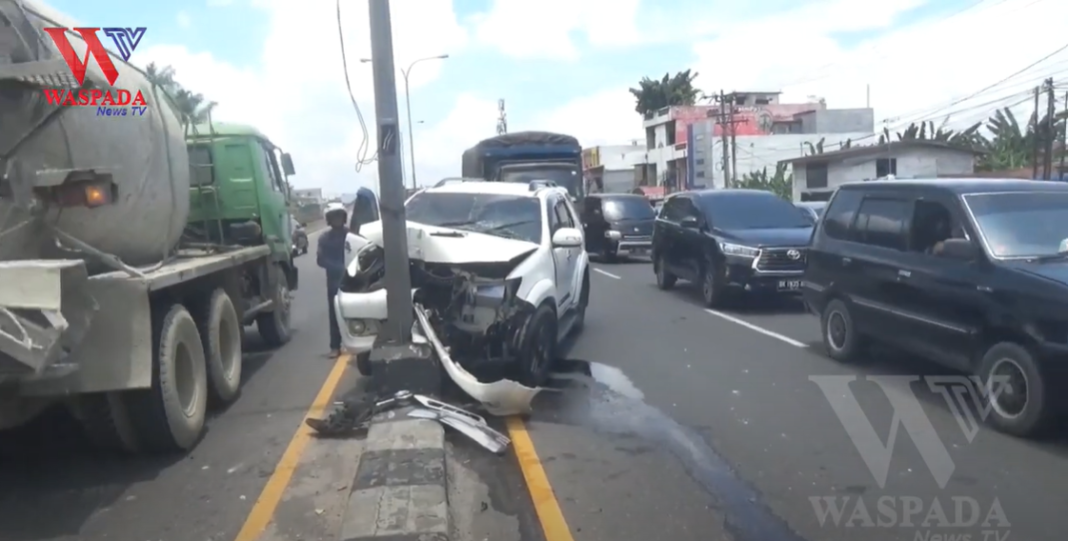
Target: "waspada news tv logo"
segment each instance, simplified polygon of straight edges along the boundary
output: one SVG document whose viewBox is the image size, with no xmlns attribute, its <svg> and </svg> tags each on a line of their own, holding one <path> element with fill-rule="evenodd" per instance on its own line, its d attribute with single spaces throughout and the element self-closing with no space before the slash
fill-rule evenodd
<svg viewBox="0 0 1068 541">
<path fill-rule="evenodd" d="M 84 84 L 90 58 L 95 59 L 110 86 L 114 87 L 119 77 L 119 73 L 111 57 L 96 32 L 103 30 L 104 34 L 111 38 L 124 61 L 128 61 L 144 35 L 146 28 L 118 28 L 78 27 L 70 29 L 57 27 L 43 28 L 52 40 L 79 86 Z M 44 89 L 47 102 L 51 105 L 96 107 L 98 116 L 127 116 L 127 105 L 132 116 L 143 116 L 148 108 L 141 91 L 116 88 L 111 90 L 82 88 L 77 90 L 63 89 Z M 78 33 L 87 46 L 85 58 L 79 58 L 66 34 L 71 31 Z"/>
</svg>

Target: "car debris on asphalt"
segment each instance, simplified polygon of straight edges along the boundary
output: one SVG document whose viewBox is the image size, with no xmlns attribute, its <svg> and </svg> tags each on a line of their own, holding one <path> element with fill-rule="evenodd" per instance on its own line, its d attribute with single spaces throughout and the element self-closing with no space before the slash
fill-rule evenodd
<svg viewBox="0 0 1068 541">
<path fill-rule="evenodd" d="M 368 430 L 378 414 L 408 406 L 417 406 L 407 413 L 407 417 L 435 420 L 445 426 L 451 427 L 495 454 L 502 454 L 512 442 L 509 438 L 489 426 L 484 418 L 474 413 L 433 398 L 403 390 L 382 398 L 364 397 L 360 400 L 344 401 L 325 419 L 308 418 L 305 423 L 323 437 L 344 437 L 364 433 Z"/>
</svg>

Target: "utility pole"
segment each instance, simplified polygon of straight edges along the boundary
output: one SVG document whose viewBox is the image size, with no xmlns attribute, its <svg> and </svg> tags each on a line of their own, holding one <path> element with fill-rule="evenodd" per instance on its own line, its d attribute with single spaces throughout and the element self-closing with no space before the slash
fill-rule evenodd
<svg viewBox="0 0 1068 541">
<path fill-rule="evenodd" d="M 1041 87 L 1035 87 L 1034 92 L 1034 114 L 1035 122 L 1033 128 L 1034 136 L 1032 154 L 1033 152 L 1033 179 L 1038 179 L 1039 163 L 1039 150 L 1040 140 L 1038 126 L 1040 118 L 1039 109 L 1040 111 L 1040 97 Z"/>
<path fill-rule="evenodd" d="M 1045 155 L 1043 161 L 1043 180 L 1051 180 L 1053 171 L 1053 155 L 1056 138 L 1054 133 L 1056 124 L 1055 119 L 1055 102 L 1056 98 L 1054 88 L 1054 82 L 1052 78 L 1048 78 L 1045 82 L 1047 93 L 1047 106 L 1046 127 L 1045 131 L 1047 138 L 1045 145 Z"/>
<path fill-rule="evenodd" d="M 723 147 L 723 157 L 724 187 L 729 188 L 737 184 L 736 159 L 736 133 L 735 125 L 746 121 L 735 118 L 734 93 L 726 94 L 721 90 L 718 98 L 719 102 L 717 123 L 721 131 L 721 143 Z M 728 112 L 728 97 L 730 100 Z"/>
<path fill-rule="evenodd" d="M 394 346 L 407 346 L 411 344 L 411 331 L 413 323 L 413 310 L 404 205 L 405 193 L 400 148 L 399 114 L 398 110 L 389 0 L 369 0 L 369 16 L 377 130 L 379 188 L 386 277 L 388 318 L 382 330 L 382 337 Z"/>
<path fill-rule="evenodd" d="M 731 188 L 732 184 L 731 180 L 732 176 L 731 173 L 728 137 L 726 129 L 727 116 L 726 115 L 726 96 L 722 89 L 719 96 L 718 117 L 718 123 L 721 133 L 721 142 L 723 150 L 723 156 L 724 188 Z"/>
<path fill-rule="evenodd" d="M 1068 92 L 1066 92 L 1064 110 L 1062 113 L 1064 124 L 1062 136 L 1062 144 L 1058 176 L 1059 179 L 1064 180 L 1064 177 L 1068 172 L 1065 167 L 1066 165 L 1066 157 L 1068 157 Z"/>
<path fill-rule="evenodd" d="M 503 98 L 498 100 L 498 109 L 499 113 L 496 130 L 498 135 L 503 135 L 507 133 L 507 117 L 505 107 L 505 101 Z"/>
<path fill-rule="evenodd" d="M 731 151 L 731 171 L 732 175 L 731 179 L 733 187 L 737 185 L 737 155 L 736 132 L 735 102 L 733 92 L 731 95 L 729 123 Z"/>
</svg>

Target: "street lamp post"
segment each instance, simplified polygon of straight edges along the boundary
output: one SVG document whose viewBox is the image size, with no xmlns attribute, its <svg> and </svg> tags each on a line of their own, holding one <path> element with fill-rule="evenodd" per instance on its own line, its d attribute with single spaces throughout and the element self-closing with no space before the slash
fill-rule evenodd
<svg viewBox="0 0 1068 541">
<path fill-rule="evenodd" d="M 412 61 L 407 68 L 402 70 L 402 75 L 404 80 L 407 120 L 409 132 L 409 153 L 411 166 L 412 184 L 412 190 L 417 189 L 416 170 L 414 147 L 414 133 L 412 125 L 412 120 L 410 96 L 409 85 L 409 75 L 411 70 L 417 63 L 428 60 L 447 59 L 449 54 L 444 54 L 436 56 L 422 58 Z"/>
<path fill-rule="evenodd" d="M 420 58 L 412 61 L 407 68 L 403 68 L 401 71 L 404 82 L 406 103 L 407 120 L 409 132 L 409 149 L 413 190 L 417 188 L 414 148 L 414 133 L 412 127 L 411 107 L 409 85 L 409 75 L 411 70 L 417 63 L 429 60 L 441 60 L 449 58 L 449 54 Z M 361 58 L 360 63 L 368 63 L 373 60 L 366 58 Z"/>
</svg>

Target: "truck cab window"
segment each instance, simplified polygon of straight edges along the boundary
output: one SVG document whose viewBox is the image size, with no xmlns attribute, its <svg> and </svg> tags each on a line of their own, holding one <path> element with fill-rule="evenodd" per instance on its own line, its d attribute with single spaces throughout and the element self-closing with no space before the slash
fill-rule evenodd
<svg viewBox="0 0 1068 541">
<path fill-rule="evenodd" d="M 285 191 L 283 187 L 281 174 L 275 159 L 273 150 L 261 144 L 261 150 L 263 154 L 265 168 L 270 180 L 272 189 L 276 191 L 284 193 Z"/>
</svg>

